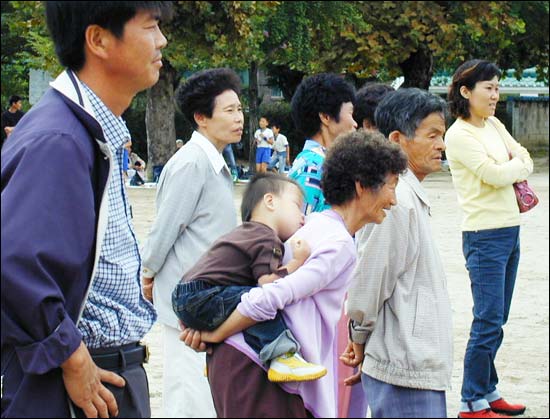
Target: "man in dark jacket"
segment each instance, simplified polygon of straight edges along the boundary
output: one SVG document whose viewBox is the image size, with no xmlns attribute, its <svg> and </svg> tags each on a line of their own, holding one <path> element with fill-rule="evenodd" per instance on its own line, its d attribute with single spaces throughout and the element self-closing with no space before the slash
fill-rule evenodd
<svg viewBox="0 0 550 419">
<path fill-rule="evenodd" d="M 146 348 L 138 342 L 150 329 L 157 316 L 153 307 L 140 293 L 140 258 L 130 216 L 121 169 L 123 144 L 129 140 L 129 134 L 120 116 L 129 105 L 135 94 L 155 84 L 158 79 L 165 39 L 158 26 L 160 14 L 167 10 L 163 2 L 46 2 L 47 22 L 61 62 L 67 68 L 20 123 L 1 151 L 1 264 L 1 331 L 2 417 L 67 417 L 71 415 L 93 417 L 150 417 L 150 410 L 147 380 L 142 364 L 147 360 Z"/>
</svg>

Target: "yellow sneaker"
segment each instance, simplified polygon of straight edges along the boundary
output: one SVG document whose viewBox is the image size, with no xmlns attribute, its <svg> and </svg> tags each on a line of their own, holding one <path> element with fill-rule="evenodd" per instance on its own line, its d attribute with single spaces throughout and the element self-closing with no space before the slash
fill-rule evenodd
<svg viewBox="0 0 550 419">
<path fill-rule="evenodd" d="M 307 362 L 298 353 L 288 353 L 272 360 L 268 372 L 268 381 L 275 382 L 309 381 L 318 379 L 326 375 L 327 371 L 323 366 L 318 365 Z"/>
</svg>

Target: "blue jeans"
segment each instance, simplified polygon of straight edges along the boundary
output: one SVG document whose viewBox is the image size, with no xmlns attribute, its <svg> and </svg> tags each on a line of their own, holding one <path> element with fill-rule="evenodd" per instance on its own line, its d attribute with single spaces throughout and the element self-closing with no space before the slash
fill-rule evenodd
<svg viewBox="0 0 550 419">
<path fill-rule="evenodd" d="M 472 323 L 464 361 L 464 375 L 461 393 L 462 397 L 461 411 L 476 411 L 489 408 L 489 403 L 500 398 L 496 389 L 498 378 L 494 363 L 497 352 L 503 340 L 503 325 L 507 323 L 516 277 L 520 255 L 519 225 L 514 227 L 463 232 L 463 251 L 469 273 L 474 306 Z"/>
<path fill-rule="evenodd" d="M 241 296 L 254 287 L 247 286 L 219 286 L 211 285 L 199 280 L 178 284 L 172 294 L 172 305 L 174 311 L 183 324 L 194 329 L 212 331 L 222 324 L 236 308 L 241 300 Z M 299 352 L 299 345 L 284 322 L 281 314 L 279 311 L 274 319 L 256 324 L 243 331 L 243 335 L 246 342 L 259 356 L 264 363 L 288 352 Z"/>
<path fill-rule="evenodd" d="M 269 170 L 273 169 L 277 164 L 278 161 L 278 170 L 280 174 L 283 174 L 285 169 L 287 152 L 279 152 L 275 151 L 271 157 L 271 161 L 268 166 Z"/>
<path fill-rule="evenodd" d="M 362 386 L 365 392 L 367 401 L 373 418 L 446 418 L 447 414 L 445 392 L 441 391 L 425 390 L 403 387 L 390 384 L 377 380 L 362 372 L 361 377 Z"/>
</svg>

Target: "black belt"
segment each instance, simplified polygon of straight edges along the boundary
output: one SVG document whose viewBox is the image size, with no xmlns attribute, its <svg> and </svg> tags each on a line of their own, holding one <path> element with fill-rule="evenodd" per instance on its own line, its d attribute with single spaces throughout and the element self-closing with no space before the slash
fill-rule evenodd
<svg viewBox="0 0 550 419">
<path fill-rule="evenodd" d="M 149 351 L 147 346 L 140 343 L 136 343 L 128 345 L 105 349 L 90 349 L 91 356 L 95 363 L 100 368 L 109 370 L 118 369 L 125 369 L 125 368 L 133 365 L 147 363 L 149 358 Z"/>
</svg>

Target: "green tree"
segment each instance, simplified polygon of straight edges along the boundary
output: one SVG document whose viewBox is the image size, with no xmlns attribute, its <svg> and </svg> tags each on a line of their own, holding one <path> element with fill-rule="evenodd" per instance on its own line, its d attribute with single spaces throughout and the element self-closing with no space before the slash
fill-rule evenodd
<svg viewBox="0 0 550 419">
<path fill-rule="evenodd" d="M 511 43 L 507 48 L 499 51 L 499 56 L 498 60 L 502 68 L 508 69 L 512 68 L 516 69 L 516 77 L 520 77 L 524 68 L 534 66 L 536 66 L 538 79 L 548 82 L 549 78 L 549 42 L 550 30 L 549 7 L 550 3 L 547 1 L 513 1 L 511 8 L 511 13 L 523 20 L 525 27 L 525 31 L 518 33 L 512 38 Z"/>
<path fill-rule="evenodd" d="M 495 61 L 503 68 L 521 69 L 536 65 L 540 79 L 548 80 L 548 2 L 541 1 L 525 2 L 421 1 L 417 2 L 373 1 L 347 2 L 312 2 L 283 2 L 275 15 L 265 47 L 271 60 L 268 66 L 274 82 L 282 88 L 285 98 L 289 99 L 302 75 L 323 71 L 349 74 L 350 78 L 389 81 L 402 74 L 405 79 L 404 86 L 429 87 L 434 68 L 451 70 L 467 59 L 476 57 Z"/>
<path fill-rule="evenodd" d="M 56 63 L 53 45 L 47 35 L 41 2 L 5 1 L 1 1 L 1 75 L 2 106 L 6 103 L 9 96 L 15 94 L 26 96 L 29 90 L 29 68 L 34 68 L 54 70 L 59 70 L 60 66 Z"/>
<path fill-rule="evenodd" d="M 403 2 L 385 1 L 381 2 L 361 2 L 357 6 L 366 25 L 360 28 L 350 24 L 335 47 L 339 52 L 342 59 L 347 65 L 347 70 L 362 77 L 377 75 L 390 78 L 403 74 L 405 80 L 403 86 L 414 86 L 428 89 L 434 68 L 454 68 L 461 62 L 474 55 L 499 62 L 500 52 L 512 47 L 514 37 L 525 32 L 525 22 L 512 11 L 512 2 L 479 2 L 437 1 Z"/>
<path fill-rule="evenodd" d="M 268 71 L 270 84 L 280 87 L 286 100 L 290 100 L 297 86 L 305 75 L 328 71 L 340 73 L 346 69 L 346 64 L 340 59 L 338 51 L 333 48 L 347 28 L 351 26 L 358 28 L 365 27 L 356 2 L 320 1 L 284 1 L 274 12 L 269 20 L 268 34 L 262 46 L 266 56 L 265 61 L 265 67 Z"/>
<path fill-rule="evenodd" d="M 182 71 L 195 71 L 207 68 L 224 66 L 239 70 L 251 69 L 250 73 L 253 85 L 257 72 L 253 69 L 263 60 L 264 55 L 260 47 L 264 38 L 264 28 L 271 11 L 277 7 L 278 2 L 268 1 L 178 1 L 175 6 L 173 19 L 163 27 L 169 42 L 164 54 L 166 65 L 162 68 L 160 81 L 149 91 L 147 111 L 147 122 L 149 158 L 153 162 L 149 166 L 164 164 L 174 151 L 175 131 L 172 127 L 174 123 L 174 88 L 178 84 Z M 257 108 L 257 96 L 248 100 L 251 115 L 255 113 Z M 251 116 L 249 120 L 253 125 L 256 119 Z"/>
<path fill-rule="evenodd" d="M 548 81 L 549 10 L 548 1 L 462 2 L 454 1 L 384 2 L 284 1 L 177 1 L 173 20 L 162 27 L 170 43 L 164 52 L 164 63 L 159 82 L 147 92 L 147 128 L 149 168 L 164 164 L 174 151 L 174 91 L 184 71 L 194 71 L 211 67 L 228 66 L 240 71 L 248 69 L 250 82 L 249 97 L 242 97 L 249 108 L 248 136 L 251 140 L 257 120 L 257 68 L 268 68 L 273 83 L 281 88 L 286 99 L 290 99 L 303 76 L 324 71 L 343 73 L 356 80 L 373 79 L 388 81 L 400 75 L 405 75 L 405 85 L 428 88 L 434 68 L 451 70 L 468 58 L 483 58 L 495 61 L 504 69 L 515 68 L 518 72 L 527 67 L 536 66 L 539 78 Z M 28 89 L 28 68 L 44 69 L 55 75 L 60 69 L 44 21 L 43 7 L 40 2 L 2 1 L 2 102 L 15 89 Z"/>
</svg>

